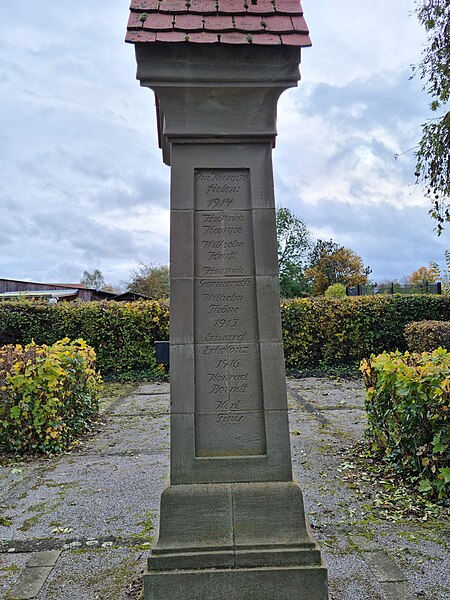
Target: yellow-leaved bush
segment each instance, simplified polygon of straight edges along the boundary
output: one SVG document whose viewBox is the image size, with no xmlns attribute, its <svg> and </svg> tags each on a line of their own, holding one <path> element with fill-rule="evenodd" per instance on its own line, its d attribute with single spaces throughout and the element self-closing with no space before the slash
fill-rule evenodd
<svg viewBox="0 0 450 600">
<path fill-rule="evenodd" d="M 95 351 L 81 339 L 73 341 L 65 338 L 50 346 L 31 343 L 25 346 L 19 345 L 7 345 L 0 347 L 0 448 L 4 451 L 36 454 L 61 451 L 69 447 L 75 438 L 89 430 L 98 413 L 99 392 L 101 387 L 101 379 L 95 369 Z"/>
<path fill-rule="evenodd" d="M 438 348 L 431 352 L 415 353 L 387 352 L 362 360 L 361 367 L 367 391 L 366 406 L 368 417 L 367 435 L 374 453 L 386 459 L 398 473 L 418 486 L 419 491 L 442 498 L 450 498 L 450 354 L 444 348 Z"/>
</svg>

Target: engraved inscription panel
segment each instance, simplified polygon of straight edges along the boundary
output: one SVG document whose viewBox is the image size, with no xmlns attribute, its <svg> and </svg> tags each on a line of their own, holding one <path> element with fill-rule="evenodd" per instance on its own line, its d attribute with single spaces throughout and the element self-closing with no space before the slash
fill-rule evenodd
<svg viewBox="0 0 450 600">
<path fill-rule="evenodd" d="M 196 341 L 208 343 L 215 342 L 239 342 L 248 343 L 255 340 L 257 332 L 255 308 L 256 299 L 255 294 L 255 284 L 253 276 L 252 277 L 213 279 L 204 278 L 196 279 L 195 284 Z"/>
<path fill-rule="evenodd" d="M 202 385 L 197 396 L 197 407 L 199 411 L 217 414 L 224 412 L 262 410 L 260 382 L 260 362 L 259 349 L 256 344 L 237 344 L 233 345 L 219 344 L 210 345 L 200 345 L 196 347 L 197 376 Z"/>
<path fill-rule="evenodd" d="M 250 174 L 248 169 L 225 169 L 221 170 L 209 169 L 196 169 L 194 176 L 194 184 L 195 210 L 227 210 L 232 209 L 251 210 L 250 182 Z"/>
<path fill-rule="evenodd" d="M 252 216 L 251 211 L 241 210 L 226 210 L 205 211 L 201 210 L 195 212 L 195 235 L 200 244 L 196 247 L 195 264 L 195 276 L 207 276 L 220 277 L 250 275 L 254 273 L 254 268 L 252 230 Z"/>
<path fill-rule="evenodd" d="M 200 457 L 261 455 L 265 453 L 265 434 L 256 307 L 255 272 L 253 225 L 251 205 L 250 175 L 248 169 L 197 169 L 194 176 L 195 208 L 194 218 L 195 228 L 195 280 L 194 284 L 196 405 L 195 410 L 196 440 L 196 456 Z"/>
</svg>

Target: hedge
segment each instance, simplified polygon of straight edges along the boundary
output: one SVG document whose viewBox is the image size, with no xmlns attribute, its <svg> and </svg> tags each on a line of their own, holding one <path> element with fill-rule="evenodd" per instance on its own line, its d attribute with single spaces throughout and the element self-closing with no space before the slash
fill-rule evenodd
<svg viewBox="0 0 450 600">
<path fill-rule="evenodd" d="M 386 350 L 405 350 L 404 327 L 411 322 L 425 319 L 450 321 L 450 301 L 448 297 L 433 295 L 381 295 L 373 296 L 350 297 L 343 299 L 319 298 L 299 299 L 282 302 L 282 323 L 286 365 L 289 369 L 301 369 L 322 366 L 353 365 L 373 353 L 377 354 Z"/>
<path fill-rule="evenodd" d="M 126 373 L 145 369 L 150 371 L 155 369 L 155 341 L 168 339 L 169 321 L 169 311 L 167 302 L 161 301 L 113 302 L 63 302 L 53 305 L 39 301 L 26 301 L 0 302 L 0 345 L 9 344 L 27 344 L 33 340 L 38 344 L 51 344 L 67 336 L 71 339 L 82 338 L 95 349 L 97 357 L 97 367 L 103 375 Z"/>
<path fill-rule="evenodd" d="M 71 342 L 66 338 L 50 346 L 31 343 L 26 346 L 16 345 L 0 346 L 0 449 L 8 451 L 32 453 L 43 453 L 59 451 L 68 448 L 74 438 L 90 429 L 92 423 L 98 412 L 98 402 L 101 380 L 95 370 L 95 352 L 82 339 Z"/>
<path fill-rule="evenodd" d="M 382 295 L 374 296 L 351 297 L 343 299 L 307 298 L 284 301 L 282 305 L 282 325 L 287 369 L 306 369 L 326 366 L 357 365 L 362 358 L 387 350 L 405 350 L 404 327 L 411 322 L 425 319 L 430 320 L 450 321 L 450 302 L 448 297 L 433 295 Z M 33 301 L 4 302 L 0 303 L 0 344 L 32 342 L 51 344 L 64 337 L 85 339 L 96 351 L 98 368 L 104 375 L 143 370 L 158 372 L 155 368 L 155 341 L 168 339 L 169 323 L 169 308 L 167 302 L 161 301 L 116 302 L 64 303 L 53 305 Z"/>
<path fill-rule="evenodd" d="M 366 407 L 368 415 L 368 425 L 367 434 L 372 446 L 372 450 L 387 460 L 400 475 L 416 484 L 421 492 L 437 495 L 440 499 L 450 497 L 450 353 L 440 347 L 430 353 L 383 353 L 363 360 L 361 366 L 367 390 Z"/>
<path fill-rule="evenodd" d="M 405 327 L 405 338 L 408 350 L 415 352 L 424 352 L 431 351 L 439 347 L 450 350 L 450 321 L 420 321 L 411 323 Z"/>
</svg>

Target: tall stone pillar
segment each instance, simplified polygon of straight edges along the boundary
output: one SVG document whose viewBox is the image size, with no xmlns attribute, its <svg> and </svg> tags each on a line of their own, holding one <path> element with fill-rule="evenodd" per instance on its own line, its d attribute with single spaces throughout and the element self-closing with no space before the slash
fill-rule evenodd
<svg viewBox="0 0 450 600">
<path fill-rule="evenodd" d="M 276 132 L 277 99 L 284 90 L 298 84 L 300 48 L 290 45 L 151 43 L 136 42 L 137 76 L 143 86 L 152 88 L 158 100 L 161 143 L 165 162 L 171 166 L 171 328 L 171 461 L 170 482 L 162 493 L 159 536 L 148 562 L 148 571 L 144 578 L 145 600 L 163 600 L 181 596 L 194 600 L 285 600 L 327 600 L 327 574 L 305 519 L 301 489 L 292 478 L 280 313 L 275 216 L 271 154 Z"/>
</svg>

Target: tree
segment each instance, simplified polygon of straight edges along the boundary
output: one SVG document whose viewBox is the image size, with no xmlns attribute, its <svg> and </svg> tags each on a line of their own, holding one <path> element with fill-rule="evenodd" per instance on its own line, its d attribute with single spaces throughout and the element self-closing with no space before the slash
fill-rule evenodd
<svg viewBox="0 0 450 600">
<path fill-rule="evenodd" d="M 424 266 L 420 267 L 415 271 L 408 277 L 408 285 L 425 285 L 429 283 L 436 283 L 438 280 L 438 275 L 434 267 L 430 263 L 430 267 L 428 268 Z"/>
<path fill-rule="evenodd" d="M 319 295 L 324 294 L 326 289 L 330 286 L 339 283 L 348 286 L 363 285 L 368 283 L 368 276 L 371 271 L 370 267 L 365 267 L 361 258 L 353 250 L 338 245 L 331 240 L 325 241 L 318 239 L 310 254 L 310 266 L 305 272 L 306 277 L 310 279 L 312 283 L 312 290 L 315 295 Z"/>
<path fill-rule="evenodd" d="M 280 283 L 280 290 L 282 297 L 288 298 L 298 296 L 304 294 L 309 291 L 308 284 L 304 274 L 305 265 L 311 245 L 311 237 L 306 225 L 287 208 L 279 208 L 276 212 L 277 242 Z"/>
<path fill-rule="evenodd" d="M 155 299 L 168 298 L 170 293 L 170 283 L 169 270 L 168 266 L 164 266 L 140 264 L 137 269 L 131 271 L 131 278 L 127 285 L 128 291 L 144 295 L 150 298 Z"/>
<path fill-rule="evenodd" d="M 88 272 L 90 271 L 85 270 L 81 279 L 80 282 L 88 288 L 93 288 L 91 289 L 99 290 L 104 289 L 105 285 L 105 281 L 102 272 L 98 269 L 96 269 L 92 272 Z"/>
<path fill-rule="evenodd" d="M 441 283 L 442 287 L 442 292 L 447 295 L 450 295 L 450 250 L 445 250 L 444 254 L 445 264 L 445 268 L 441 269 L 439 265 L 433 261 L 430 262 L 430 270 L 435 274 L 436 278 L 435 280 Z"/>
<path fill-rule="evenodd" d="M 449 0 L 421 0 L 416 10 L 419 22 L 424 26 L 428 36 L 427 45 L 423 52 L 423 60 L 414 70 L 420 72 L 421 79 L 425 81 L 424 87 L 432 99 L 430 106 L 431 110 L 438 114 L 435 118 L 422 125 L 422 135 L 417 153 L 416 174 L 417 180 L 424 183 L 426 196 L 430 199 L 432 206 L 429 212 L 436 221 L 438 234 L 442 233 L 444 223 L 450 221 L 450 112 L 449 108 L 450 92 L 450 4 Z"/>
<path fill-rule="evenodd" d="M 347 297 L 346 290 L 346 286 L 340 283 L 335 283 L 327 288 L 324 293 L 325 297 L 330 298 L 335 298 L 340 299 L 345 298 Z"/>
</svg>

